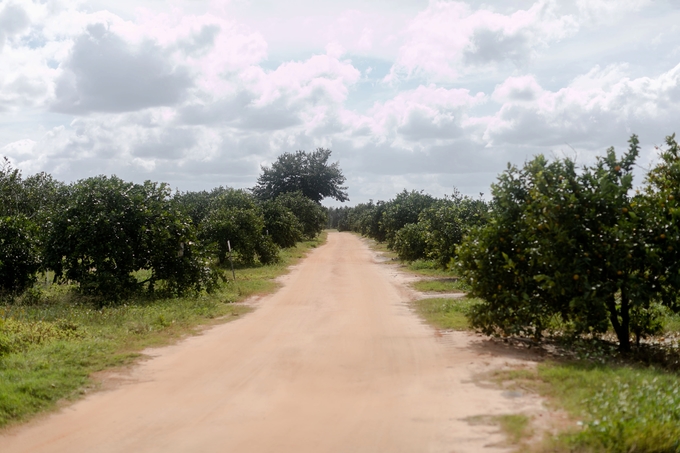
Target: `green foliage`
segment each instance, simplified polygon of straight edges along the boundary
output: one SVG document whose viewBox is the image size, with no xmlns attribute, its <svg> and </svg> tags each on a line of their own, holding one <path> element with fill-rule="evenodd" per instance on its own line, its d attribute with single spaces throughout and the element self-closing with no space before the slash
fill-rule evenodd
<svg viewBox="0 0 680 453">
<path fill-rule="evenodd" d="M 269 236 L 271 236 L 273 243 L 283 248 L 293 247 L 298 242 L 302 241 L 304 234 L 303 232 L 304 226 L 292 211 L 283 204 L 281 200 L 275 199 L 262 202 L 260 206 L 263 214 L 265 228 Z"/>
<path fill-rule="evenodd" d="M 35 275 L 41 265 L 40 241 L 41 235 L 36 222 L 45 223 L 44 206 L 49 200 L 42 199 L 46 191 L 41 189 L 40 179 L 45 177 L 43 173 L 24 181 L 19 170 L 12 167 L 6 157 L 0 167 L 0 295 L 16 295 L 32 285 L 35 280 Z"/>
<path fill-rule="evenodd" d="M 398 231 L 406 225 L 418 223 L 419 217 L 422 212 L 435 204 L 436 198 L 422 192 L 413 191 L 409 192 L 404 190 L 393 199 L 386 203 L 386 206 L 380 220 L 380 226 L 384 232 L 384 236 L 390 248 L 394 247 L 394 243 Z"/>
<path fill-rule="evenodd" d="M 343 210 L 330 210 L 333 223 L 329 224 L 331 228 L 336 228 L 340 231 L 353 231 L 381 242 L 385 242 L 385 231 L 382 227 L 381 222 L 382 216 L 387 204 L 381 201 L 374 204 L 372 200 L 367 203 L 363 203 L 351 208 L 340 208 Z"/>
<path fill-rule="evenodd" d="M 443 269 L 449 267 L 457 255 L 457 248 L 461 243 L 464 237 L 474 228 L 486 224 L 488 220 L 489 210 L 489 205 L 482 199 L 475 200 L 461 195 L 456 190 L 452 197 L 441 201 L 420 213 L 418 224 L 422 224 L 422 229 L 427 232 L 425 236 L 426 244 L 425 256 L 435 260 Z"/>
<path fill-rule="evenodd" d="M 341 185 L 346 181 L 337 162 L 329 165 L 328 160 L 332 152 L 328 149 L 319 148 L 313 152 L 297 151 L 293 153 L 285 153 L 278 157 L 271 167 L 262 167 L 262 173 L 258 179 L 258 183 L 253 189 L 253 193 L 261 200 L 273 199 L 285 193 L 301 192 L 305 197 L 319 204 L 324 198 L 330 197 L 342 202 L 349 200 L 346 190 L 347 188 Z"/>
<path fill-rule="evenodd" d="M 396 252 L 399 258 L 406 261 L 412 261 L 423 258 L 426 254 L 427 250 L 427 239 L 428 231 L 423 223 L 408 223 L 398 230 L 393 241 L 392 249 Z"/>
<path fill-rule="evenodd" d="M 14 295 L 22 292 L 36 281 L 35 275 L 40 266 L 40 256 L 37 241 L 37 226 L 22 214 L 12 216 L 0 217 L 0 294 Z"/>
<path fill-rule="evenodd" d="M 99 176 L 82 180 L 70 186 L 63 207 L 54 214 L 46 249 L 46 266 L 55 271 L 55 278 L 63 277 L 79 283 L 81 292 L 113 299 L 120 299 L 142 289 L 142 283 L 149 283 L 148 288 L 153 291 L 157 282 L 162 279 L 166 288 L 177 293 L 213 285 L 214 279 L 200 255 L 193 247 L 195 238 L 190 220 L 181 213 L 171 201 L 168 185 L 148 182 L 141 185 L 124 182 L 116 177 Z M 138 282 L 132 273 L 141 269 L 151 269 L 151 277 L 145 282 Z"/>
<path fill-rule="evenodd" d="M 330 228 L 335 227 L 342 231 L 355 231 L 381 242 L 387 241 L 388 247 L 396 252 L 401 260 L 412 261 L 425 259 L 434 260 L 440 268 L 445 269 L 451 265 L 456 255 L 456 249 L 470 229 L 488 222 L 489 205 L 482 199 L 474 200 L 455 191 L 451 197 L 437 199 L 422 192 L 404 190 L 391 201 L 360 204 L 353 208 L 330 209 L 329 214 L 331 219 Z"/>
<path fill-rule="evenodd" d="M 659 248 L 652 245 L 662 241 L 668 252 L 678 247 L 678 236 L 650 235 L 648 222 L 654 215 L 649 202 L 639 196 L 632 196 L 632 170 L 639 151 L 637 137 L 633 136 L 627 153 L 619 159 L 611 148 L 595 165 L 577 172 L 574 163 L 568 159 L 548 163 L 542 155 L 529 162 L 521 170 L 511 166 L 493 187 L 494 209 L 490 224 L 475 230 L 460 249 L 460 270 L 471 286 L 473 293 L 487 301 L 472 314 L 473 324 L 489 334 L 498 330 L 508 335 L 517 334 L 539 336 L 557 315 L 573 333 L 602 333 L 611 326 L 616 333 L 622 350 L 630 350 L 630 332 L 635 333 L 638 339 L 659 329 L 653 301 L 664 294 L 668 305 L 675 308 L 676 293 L 668 291 L 674 281 L 657 268 L 673 265 L 660 259 Z"/>
<path fill-rule="evenodd" d="M 642 235 L 646 245 L 650 269 L 648 274 L 651 284 L 657 285 L 659 292 L 664 304 L 676 312 L 680 311 L 680 302 L 678 298 L 680 285 L 680 149 L 674 134 L 666 138 L 667 148 L 661 150 L 660 161 L 647 175 L 644 196 L 638 197 L 637 201 L 640 205 L 638 209 L 646 214 L 644 228 Z"/>
<path fill-rule="evenodd" d="M 317 236 L 325 227 L 327 220 L 326 210 L 320 205 L 304 195 L 302 192 L 296 192 L 292 193 L 285 193 L 277 197 L 276 201 L 293 213 L 302 226 L 302 232 L 304 237 L 309 240 Z"/>
<path fill-rule="evenodd" d="M 197 228 L 204 222 L 210 212 L 213 200 L 222 195 L 227 194 L 234 189 L 220 186 L 209 191 L 187 192 L 182 193 L 178 192 L 174 194 L 173 198 L 181 212 L 190 217 L 194 226 Z"/>
<path fill-rule="evenodd" d="M 8 159 L 5 156 L 0 166 L 0 214 L 6 216 L 11 216 L 22 212 L 21 208 L 23 195 L 22 179 L 20 171 L 12 167 Z"/>
<path fill-rule="evenodd" d="M 201 225 L 200 238 L 213 250 L 221 264 L 225 263 L 229 252 L 229 245 L 235 251 L 240 262 L 247 265 L 253 265 L 258 258 L 261 263 L 266 264 L 276 262 L 278 255 L 277 248 L 271 237 L 265 234 L 265 223 L 262 213 L 257 205 L 253 196 L 243 190 L 227 189 L 215 197 L 210 203 L 209 212 Z"/>
</svg>

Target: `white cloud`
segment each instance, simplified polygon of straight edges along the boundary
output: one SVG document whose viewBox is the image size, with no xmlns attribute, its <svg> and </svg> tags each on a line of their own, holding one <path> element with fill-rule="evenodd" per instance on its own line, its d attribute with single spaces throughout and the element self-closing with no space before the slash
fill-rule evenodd
<svg viewBox="0 0 680 453">
<path fill-rule="evenodd" d="M 676 120 L 680 115 L 680 64 L 657 77 L 643 77 L 632 79 L 625 76 L 625 66 L 596 67 L 586 74 L 578 77 L 567 86 L 556 91 L 543 90 L 533 78 L 519 79 L 511 78 L 497 88 L 495 98 L 506 101 L 489 122 L 484 138 L 494 143 L 539 144 L 548 146 L 568 142 L 573 145 L 577 144 L 595 149 L 623 141 L 632 133 L 656 134 L 658 139 L 672 132 L 677 125 Z M 528 87 L 528 91 L 532 93 L 533 99 L 512 98 L 513 87 Z"/>
<path fill-rule="evenodd" d="M 494 67 L 509 62 L 520 68 L 533 58 L 536 53 L 551 42 L 565 37 L 575 32 L 578 27 L 574 18 L 569 15 L 558 15 L 553 1 L 540 0 L 528 9 L 506 14 L 497 13 L 489 9 L 474 10 L 465 2 L 432 1 L 427 9 L 416 16 L 406 31 L 406 41 L 400 49 L 399 54 L 388 80 L 401 76 L 421 76 L 436 80 L 454 80 L 461 74 L 477 68 Z"/>
<path fill-rule="evenodd" d="M 640 10 L 646 6 L 650 5 L 654 0 L 577 0 L 576 2 L 580 15 L 587 20 L 594 22 L 610 22 L 615 20 L 622 15 Z"/>
<path fill-rule="evenodd" d="M 4 6 L 4 7 L 0 12 L 0 52 L 2 52 L 6 39 L 11 38 L 27 29 L 29 24 L 29 18 L 27 13 L 21 6 L 11 3 Z"/>
<path fill-rule="evenodd" d="M 149 107 L 176 104 L 184 98 L 192 83 L 188 70 L 184 66 L 176 67 L 170 62 L 168 51 L 151 41 L 145 41 L 135 48 L 127 43 L 119 36 L 109 30 L 102 24 L 96 24 L 88 27 L 86 32 L 76 39 L 70 55 L 56 81 L 56 99 L 52 106 L 53 110 L 66 113 L 83 114 L 91 112 L 112 112 L 133 111 Z"/>
<path fill-rule="evenodd" d="M 378 103 L 369 111 L 366 119 L 360 125 L 366 124 L 370 125 L 372 137 L 378 142 L 387 141 L 406 147 L 421 147 L 425 140 L 449 140 L 462 136 L 465 121 L 468 117 L 467 110 L 471 107 L 485 101 L 485 96 L 481 93 L 473 95 L 466 89 L 445 89 L 434 85 L 424 86 L 420 85 L 417 89 L 400 93 L 390 100 L 383 103 Z"/>
<path fill-rule="evenodd" d="M 499 102 L 511 102 L 534 101 L 543 93 L 543 89 L 532 75 L 524 75 L 526 76 L 512 77 L 508 78 L 501 84 L 496 87 L 492 95 L 493 99 Z"/>
</svg>

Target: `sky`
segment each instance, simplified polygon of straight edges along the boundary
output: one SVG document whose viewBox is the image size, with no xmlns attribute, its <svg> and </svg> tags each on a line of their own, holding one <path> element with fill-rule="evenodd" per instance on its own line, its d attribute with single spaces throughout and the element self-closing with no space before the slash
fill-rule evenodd
<svg viewBox="0 0 680 453">
<path fill-rule="evenodd" d="M 350 204 L 389 199 L 402 189 L 422 190 L 439 197 L 457 190 L 466 195 L 489 197 L 490 186 L 509 163 L 519 165 L 538 154 L 590 164 L 611 145 L 623 153 L 631 133 L 639 136 L 642 146 L 637 183 L 641 182 L 666 136 L 680 130 L 680 3 L 676 0 L 527 0 L 507 1 L 375 0 L 241 0 L 225 1 L 191 0 L 0 0 L 0 153 L 26 175 L 44 171 L 67 183 L 103 173 L 134 181 L 164 181 L 181 191 L 208 190 L 218 186 L 254 187 L 262 165 L 270 165 L 281 153 L 329 147 L 347 179 Z"/>
</svg>

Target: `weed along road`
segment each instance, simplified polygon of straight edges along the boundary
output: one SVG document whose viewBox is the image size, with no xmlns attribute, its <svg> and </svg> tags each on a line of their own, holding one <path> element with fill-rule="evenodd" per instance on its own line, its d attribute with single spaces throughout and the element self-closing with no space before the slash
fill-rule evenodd
<svg viewBox="0 0 680 453">
<path fill-rule="evenodd" d="M 285 278 L 283 287 L 275 294 L 261 299 L 253 312 L 236 321 L 220 325 L 172 346 L 150 351 L 151 357 L 119 376 L 118 383 L 21 427 L 12 428 L 0 434 L 0 452 L 138 452 L 311 452 L 447 452 L 509 451 L 497 427 L 465 421 L 474 416 L 517 412 L 518 401 L 503 397 L 501 390 L 476 385 L 471 379 L 480 369 L 477 362 L 493 360 L 472 347 L 466 336 L 443 337 L 413 315 L 406 303 L 408 295 L 360 239 L 347 233 L 330 233 L 326 244 L 316 249 Z"/>
</svg>

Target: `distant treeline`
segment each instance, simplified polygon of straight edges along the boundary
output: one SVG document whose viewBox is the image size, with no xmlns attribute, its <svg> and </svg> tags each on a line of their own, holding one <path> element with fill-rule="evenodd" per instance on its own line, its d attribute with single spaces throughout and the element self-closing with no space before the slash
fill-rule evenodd
<svg viewBox="0 0 680 453">
<path fill-rule="evenodd" d="M 345 199 L 344 177 L 336 164 L 327 165 L 331 150 L 321 149 L 311 152 L 284 153 L 271 167 L 265 167 L 253 191 L 221 187 L 208 191 L 173 193 L 167 184 L 148 181 L 142 184 L 127 182 L 115 176 L 95 176 L 70 184 L 61 183 L 45 172 L 25 177 L 5 159 L 0 166 L 0 297 L 11 299 L 34 285 L 39 274 L 53 271 L 54 281 L 75 283 L 80 292 L 112 300 L 120 300 L 139 292 L 173 294 L 213 289 L 224 274 L 221 270 L 231 248 L 235 260 L 246 265 L 275 263 L 280 248 L 294 247 L 297 242 L 315 237 L 327 223 L 326 209 L 317 202 L 328 196 Z"/>
<path fill-rule="evenodd" d="M 352 207 L 329 208 L 329 226 L 342 231 L 353 231 L 381 242 L 386 242 L 389 248 L 395 251 L 401 259 L 408 261 L 423 259 L 433 260 L 443 268 L 453 265 L 456 254 L 456 248 L 472 229 L 488 222 L 490 210 L 490 204 L 481 198 L 475 199 L 465 196 L 454 190 L 454 194 L 443 198 L 436 198 L 421 191 L 404 191 L 391 200 L 365 203 Z"/>
</svg>

